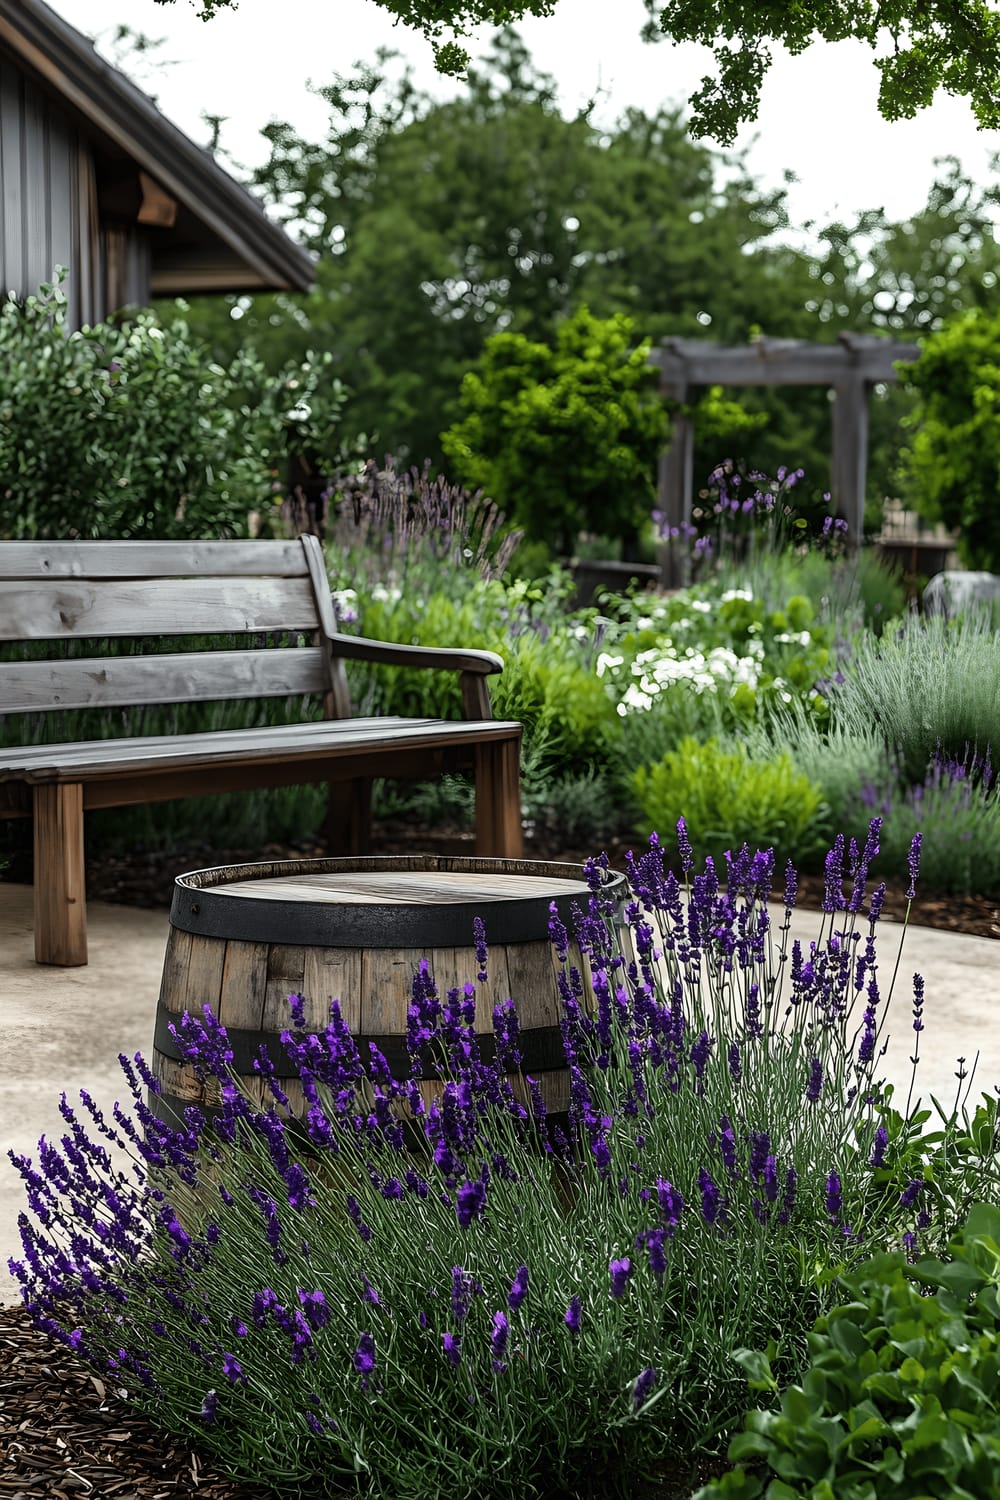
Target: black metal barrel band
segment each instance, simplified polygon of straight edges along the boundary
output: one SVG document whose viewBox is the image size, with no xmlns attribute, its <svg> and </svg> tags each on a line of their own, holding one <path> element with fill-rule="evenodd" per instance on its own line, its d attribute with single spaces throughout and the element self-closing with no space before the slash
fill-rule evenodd
<svg viewBox="0 0 1000 1500">
<path fill-rule="evenodd" d="M 233 1054 L 231 1068 L 239 1076 L 251 1076 L 264 1045 L 278 1080 L 297 1078 L 298 1072 L 288 1056 L 278 1034 L 235 1028 L 227 1031 L 228 1045 Z M 518 1043 L 522 1072 L 531 1075 L 563 1069 L 567 1065 L 559 1026 L 522 1029 Z M 411 1057 L 404 1035 L 392 1034 L 355 1034 L 354 1039 L 361 1062 L 368 1065 L 370 1044 L 374 1044 L 385 1058 L 392 1075 L 402 1082 L 411 1075 Z M 162 1055 L 183 1063 L 186 1056 L 169 1029 L 171 1025 L 179 1030 L 183 1016 L 167 1010 L 161 1004 L 157 1011 L 153 1046 Z M 419 1049 L 420 1078 L 432 1080 L 448 1078 L 449 1074 L 442 1043 L 434 1042 Z M 483 1064 L 492 1065 L 496 1060 L 496 1037 L 489 1032 L 478 1036 L 479 1057 Z"/>
</svg>

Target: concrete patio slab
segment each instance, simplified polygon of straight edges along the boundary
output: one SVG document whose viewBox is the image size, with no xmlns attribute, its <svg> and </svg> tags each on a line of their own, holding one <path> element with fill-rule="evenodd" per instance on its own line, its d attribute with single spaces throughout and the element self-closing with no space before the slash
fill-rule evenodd
<svg viewBox="0 0 1000 1500">
<path fill-rule="evenodd" d="M 0 1301 L 16 1301 L 16 1286 L 6 1269 L 7 1256 L 20 1253 L 16 1220 L 25 1203 L 20 1179 L 5 1158 L 8 1148 L 34 1156 L 40 1134 L 59 1137 L 65 1127 L 57 1107 L 62 1091 L 75 1103 L 80 1086 L 89 1090 L 104 1110 L 128 1094 L 116 1059 L 119 1053 L 149 1052 L 168 925 L 167 914 L 93 902 L 89 906 L 90 964 L 70 970 L 35 965 L 31 929 L 31 892 L 29 887 L 0 883 Z M 910 1011 L 913 972 L 920 972 L 926 981 L 925 1029 L 921 1041 L 919 1092 L 926 1098 L 933 1093 L 947 1106 L 954 1101 L 956 1058 L 980 1056 L 973 1099 L 1000 1083 L 1000 942 L 912 926 L 906 935 L 893 1006 L 884 1075 L 896 1084 L 899 1103 L 905 1102 L 913 1039 Z M 896 960 L 900 927 L 883 922 L 879 942 L 880 982 L 885 993 Z M 819 934 L 820 916 L 797 912 L 792 934 L 806 943 Z"/>
</svg>

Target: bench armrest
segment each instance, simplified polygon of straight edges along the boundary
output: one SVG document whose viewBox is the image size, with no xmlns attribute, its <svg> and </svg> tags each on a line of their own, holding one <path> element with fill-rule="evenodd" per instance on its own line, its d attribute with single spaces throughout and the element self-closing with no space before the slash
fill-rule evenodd
<svg viewBox="0 0 1000 1500">
<path fill-rule="evenodd" d="M 361 660 L 394 665 L 459 671 L 464 715 L 468 719 L 489 719 L 493 716 L 486 676 L 498 673 L 503 669 L 503 659 L 492 652 L 473 649 L 440 648 L 381 641 L 338 633 L 327 638 L 333 655 L 342 659 Z"/>
<path fill-rule="evenodd" d="M 330 639 L 334 654 L 346 659 L 371 661 L 397 665 L 434 668 L 488 675 L 500 672 L 503 667 L 503 659 L 495 653 L 483 650 L 429 647 L 376 640 L 339 633 Z"/>
</svg>

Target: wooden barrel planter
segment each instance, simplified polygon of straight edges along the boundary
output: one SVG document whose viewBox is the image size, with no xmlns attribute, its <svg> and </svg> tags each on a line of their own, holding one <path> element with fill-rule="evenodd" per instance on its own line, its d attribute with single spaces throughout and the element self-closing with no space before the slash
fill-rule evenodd
<svg viewBox="0 0 1000 1500">
<path fill-rule="evenodd" d="M 213 1079 L 203 1084 L 182 1057 L 169 1029 L 187 1011 L 199 1017 L 206 1002 L 228 1030 L 234 1068 L 254 1097 L 262 1101 L 265 1087 L 252 1066 L 265 1044 L 295 1113 L 302 1104 L 301 1088 L 279 1038 L 290 1027 L 289 994 L 302 994 L 308 1031 L 323 1031 L 335 998 L 366 1062 L 369 1041 L 379 1046 L 397 1078 L 410 1076 L 404 1036 L 413 978 L 422 957 L 427 959 L 441 998 L 452 987 L 476 982 L 476 1024 L 485 1061 L 493 1056 L 492 1010 L 511 997 L 519 1010 L 523 1071 L 538 1080 L 549 1113 L 562 1116 L 570 1103 L 559 1028 L 558 962 L 547 936 L 551 902 L 572 934 L 571 904 L 586 906 L 589 894 L 581 866 L 517 860 L 413 856 L 308 860 L 224 867 L 183 874 L 176 879 L 155 1029 L 152 1066 L 163 1090 L 155 1106 L 163 1118 L 172 1119 L 189 1103 L 211 1111 L 221 1103 Z M 478 983 L 472 920 L 484 920 L 489 950 L 487 982 Z M 421 1091 L 427 1101 L 444 1086 L 431 1060 L 423 1068 Z M 608 871 L 605 888 L 619 902 L 626 893 L 625 875 Z M 586 973 L 578 947 L 571 943 L 569 961 Z"/>
</svg>

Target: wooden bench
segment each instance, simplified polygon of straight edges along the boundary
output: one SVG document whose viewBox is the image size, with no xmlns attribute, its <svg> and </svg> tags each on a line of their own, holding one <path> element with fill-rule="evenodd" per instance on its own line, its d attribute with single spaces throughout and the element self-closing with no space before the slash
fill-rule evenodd
<svg viewBox="0 0 1000 1500">
<path fill-rule="evenodd" d="M 428 779 L 450 769 L 472 770 L 476 780 L 476 853 L 516 857 L 522 853 L 519 784 L 520 724 L 492 721 L 487 677 L 503 667 L 494 653 L 389 644 L 338 633 L 320 542 L 307 535 L 288 542 L 0 542 L 0 641 L 23 642 L 248 634 L 259 638 L 245 648 L 110 656 L 100 655 L 0 661 L 0 714 L 321 694 L 323 719 L 268 727 L 0 748 L 0 817 L 34 817 L 34 955 L 39 963 L 73 966 L 87 963 L 84 857 L 84 811 L 244 789 L 329 782 L 331 852 L 365 853 L 369 839 L 371 782 L 376 776 Z M 464 720 L 352 716 L 344 663 L 350 659 L 459 672 Z M 264 632 L 287 632 L 306 641 L 289 646 L 260 645 Z"/>
</svg>

